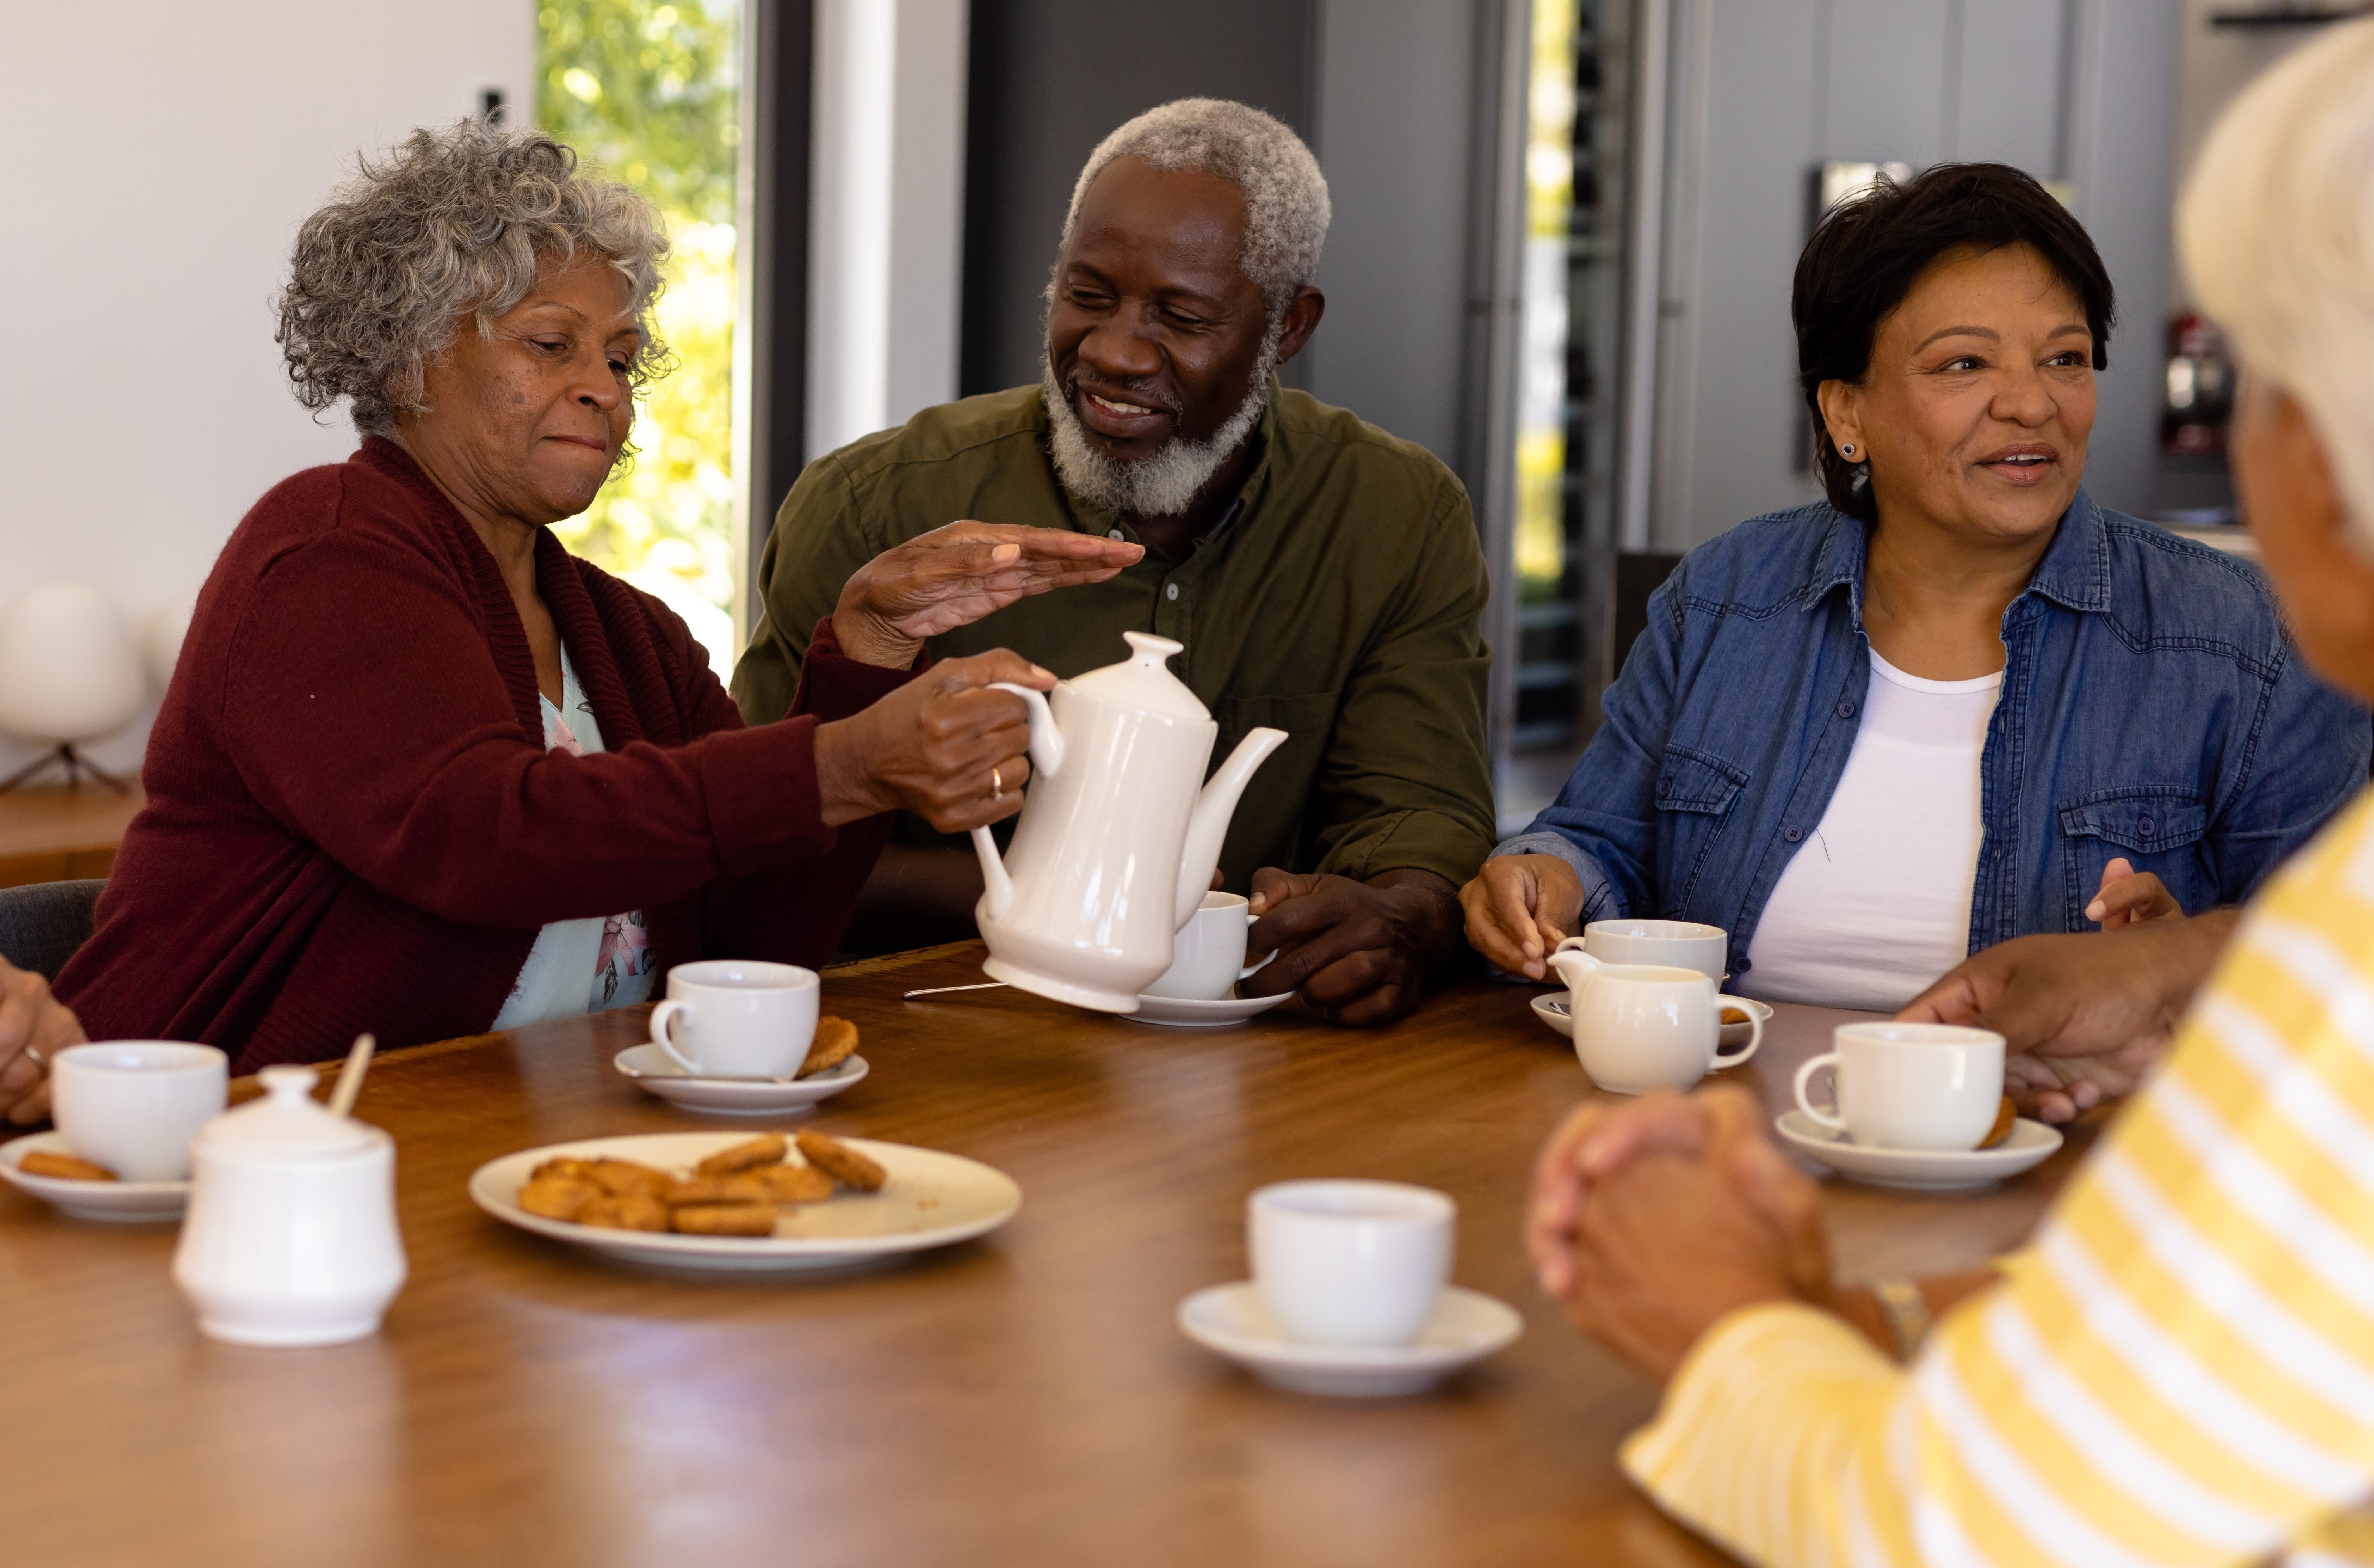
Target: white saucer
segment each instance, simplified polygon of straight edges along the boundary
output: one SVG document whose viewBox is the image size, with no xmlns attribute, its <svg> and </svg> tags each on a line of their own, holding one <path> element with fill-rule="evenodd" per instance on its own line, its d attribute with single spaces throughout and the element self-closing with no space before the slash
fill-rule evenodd
<svg viewBox="0 0 2374 1568">
<path fill-rule="evenodd" d="M 1774 1125 L 1781 1139 L 1794 1149 L 1856 1179 L 1879 1186 L 1917 1190 L 1954 1190 L 1985 1186 L 2034 1168 L 2063 1146 L 2063 1134 L 2049 1126 L 2025 1118 L 2017 1119 L 2004 1143 L 1992 1149 L 1960 1152 L 1916 1151 L 1866 1147 L 1851 1143 L 1844 1134 L 1820 1126 L 1796 1108 L 1778 1116 Z"/>
<path fill-rule="evenodd" d="M 1299 1392 L 1350 1398 L 1382 1398 L 1417 1393 L 1505 1348 L 1522 1335 L 1523 1320 L 1512 1308 L 1488 1295 L 1454 1286 L 1446 1289 L 1417 1343 L 1409 1346 L 1368 1348 L 1314 1345 L 1285 1340 L 1250 1281 L 1200 1290 L 1181 1303 L 1176 1317 L 1180 1328 L 1190 1339 L 1278 1387 Z"/>
<path fill-rule="evenodd" d="M 136 1223 L 178 1220 L 184 1212 L 190 1190 L 189 1181 L 150 1182 L 112 1182 L 86 1181 L 29 1174 L 18 1168 L 25 1155 L 38 1151 L 67 1155 L 72 1153 L 63 1136 L 53 1131 L 20 1137 L 0 1147 L 0 1177 L 18 1189 L 47 1201 L 62 1212 L 76 1218 L 112 1223 Z"/>
<path fill-rule="evenodd" d="M 1557 992 L 1546 992 L 1534 995 L 1531 1003 L 1534 1013 L 1562 1037 L 1571 1039 L 1573 1026 L 1567 996 Z M 1746 1045 L 1752 1031 L 1752 1024 L 1722 1025 L 1719 1030 L 1718 1048 L 1728 1049 Z M 1726 995 L 1722 998 L 1723 1005 L 1744 1007 L 1768 1024 L 1773 1014 L 1769 1005 L 1752 999 Z"/>
<path fill-rule="evenodd" d="M 656 1046 L 648 1043 L 625 1049 L 614 1057 L 614 1069 L 649 1093 L 684 1108 L 724 1115 L 763 1116 L 804 1109 L 852 1086 L 866 1076 L 870 1066 L 862 1056 L 852 1056 L 814 1077 L 782 1083 L 769 1080 L 702 1076 L 688 1073 Z"/>
<path fill-rule="evenodd" d="M 468 1193 L 483 1211 L 508 1223 L 641 1265 L 699 1272 L 780 1274 L 844 1267 L 970 1239 L 1001 1226 L 1019 1210 L 1022 1191 L 1012 1179 L 991 1166 L 960 1156 L 907 1145 L 852 1138 L 844 1141 L 885 1167 L 888 1180 L 877 1193 L 843 1192 L 826 1201 L 781 1209 L 774 1235 L 760 1237 L 711 1236 L 597 1228 L 532 1214 L 519 1208 L 514 1199 L 535 1167 L 549 1158 L 613 1156 L 678 1171 L 746 1139 L 742 1132 L 632 1134 L 555 1144 L 504 1155 L 481 1166 L 469 1177 Z"/>
<path fill-rule="evenodd" d="M 1117 1015 L 1141 1024 L 1171 1028 L 1216 1028 L 1239 1024 L 1289 999 L 1296 993 L 1289 991 L 1262 997 L 1211 1000 L 1181 999 L 1140 995 L 1137 1012 Z"/>
</svg>

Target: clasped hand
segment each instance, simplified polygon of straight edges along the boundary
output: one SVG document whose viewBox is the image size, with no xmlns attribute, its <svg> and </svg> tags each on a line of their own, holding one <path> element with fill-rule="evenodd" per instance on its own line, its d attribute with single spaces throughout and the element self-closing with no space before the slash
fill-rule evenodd
<svg viewBox="0 0 2374 1568">
<path fill-rule="evenodd" d="M 1527 1248 L 1543 1288 L 1562 1302 L 1577 1326 L 1660 1380 L 1667 1379 L 1704 1332 L 1731 1312 L 1767 1302 L 1799 1301 L 1836 1309 L 1817 1188 L 1765 1138 L 1757 1103 L 1735 1086 L 1714 1086 L 1687 1097 L 1661 1093 L 1618 1103 L 1597 1098 L 1573 1112 L 1546 1144 L 1535 1167 L 1525 1225 Z"/>
</svg>

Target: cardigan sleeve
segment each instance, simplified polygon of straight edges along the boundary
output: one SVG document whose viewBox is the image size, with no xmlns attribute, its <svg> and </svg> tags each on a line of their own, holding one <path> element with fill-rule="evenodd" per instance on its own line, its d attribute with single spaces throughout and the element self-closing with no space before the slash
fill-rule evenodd
<svg viewBox="0 0 2374 1568">
<path fill-rule="evenodd" d="M 815 966 L 829 956 L 854 911 L 859 896 L 891 831 L 894 813 L 841 824 L 832 847 L 815 858 L 720 879 L 709 885 L 704 898 L 702 945 L 705 955 L 766 959 Z M 930 652 L 920 653 L 913 670 L 887 670 L 847 658 L 828 616 L 816 623 L 785 720 L 828 721 L 852 715 L 930 666 Z M 719 723 L 739 725 L 740 712 L 715 678 L 705 673 Z"/>
<path fill-rule="evenodd" d="M 228 753 L 260 807 L 381 892 L 452 921 L 512 929 L 665 903 L 713 881 L 828 854 L 840 837 L 823 823 L 814 755 L 816 711 L 755 729 L 718 727 L 677 748 L 638 743 L 589 757 L 547 752 L 525 736 L 479 624 L 457 586 L 425 558 L 360 531 L 336 530 L 284 553 L 261 574 L 234 633 L 217 721 Z M 871 677 L 845 672 L 829 700 L 859 706 Z M 712 674 L 703 676 L 713 691 L 701 711 L 732 709 Z"/>
</svg>

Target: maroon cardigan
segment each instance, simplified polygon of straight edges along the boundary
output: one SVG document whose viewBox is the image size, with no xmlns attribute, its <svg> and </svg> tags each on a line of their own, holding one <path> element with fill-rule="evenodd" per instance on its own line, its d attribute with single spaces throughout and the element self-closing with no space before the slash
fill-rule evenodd
<svg viewBox="0 0 2374 1568">
<path fill-rule="evenodd" d="M 390 1047 L 486 1031 L 504 1002 L 541 925 L 642 908 L 660 968 L 704 954 L 817 964 L 833 949 L 889 829 L 887 814 L 834 829 L 823 825 L 813 747 L 816 724 L 856 712 L 912 677 L 847 660 L 822 622 L 789 718 L 749 731 L 681 620 L 656 600 L 570 556 L 547 532 L 536 541 L 537 579 L 608 749 L 582 758 L 546 750 L 531 648 L 496 562 L 470 525 L 399 447 L 373 437 L 346 463 L 302 472 L 271 489 L 237 528 L 207 579 L 152 734 L 142 773 L 149 802 L 127 830 L 90 937 L 55 984 L 93 1038 L 170 1038 L 224 1046 L 238 1070 L 336 1056 L 364 1029 Z"/>
</svg>

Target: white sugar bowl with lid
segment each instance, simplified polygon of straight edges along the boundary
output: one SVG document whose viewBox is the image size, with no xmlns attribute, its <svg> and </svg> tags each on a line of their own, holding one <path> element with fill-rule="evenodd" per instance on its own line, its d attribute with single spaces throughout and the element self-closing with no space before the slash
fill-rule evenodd
<svg viewBox="0 0 2374 1568">
<path fill-rule="evenodd" d="M 370 1337 L 406 1278 L 406 1262 L 397 1225 L 394 1188 L 394 1141 L 386 1132 L 332 1111 L 312 1099 L 316 1070 L 286 1066 L 264 1069 L 258 1076 L 266 1094 L 206 1123 L 193 1145 L 193 1188 L 173 1265 L 174 1279 L 197 1313 L 202 1333 L 235 1344 L 284 1347 L 334 1344 Z"/>
</svg>

